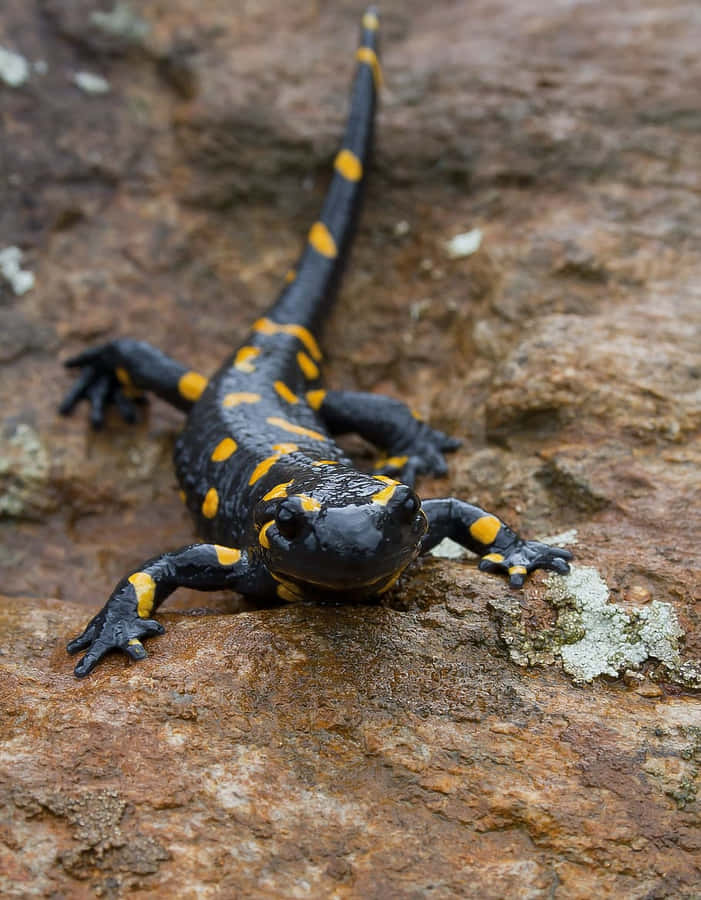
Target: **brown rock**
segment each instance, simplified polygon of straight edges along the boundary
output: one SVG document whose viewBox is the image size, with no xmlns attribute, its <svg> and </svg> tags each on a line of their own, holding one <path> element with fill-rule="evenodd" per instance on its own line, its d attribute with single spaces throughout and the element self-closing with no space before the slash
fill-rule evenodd
<svg viewBox="0 0 701 900">
<path fill-rule="evenodd" d="M 465 562 L 427 561 L 378 608 L 250 610 L 239 616 L 164 613 L 169 634 L 150 644 L 151 659 L 135 668 L 114 657 L 87 682 L 76 683 L 62 646 L 100 605 L 127 567 L 192 537 L 168 462 L 180 415 L 155 402 L 131 430 L 112 418 L 101 435 L 89 434 L 84 415 L 58 420 L 55 409 L 69 382 L 59 362 L 88 343 L 126 334 L 147 339 L 198 369 L 211 371 L 270 300 L 319 206 L 345 111 L 357 20 L 350 6 L 170 2 L 167 6 L 7 0 L 0 11 L 1 43 L 29 60 L 31 77 L 17 89 L 1 83 L 4 197 L 0 209 L 0 247 L 20 246 L 37 284 L 20 297 L 0 280 L 0 567 L 5 598 L 0 619 L 0 892 L 12 896 L 328 896 L 339 897 L 694 896 L 699 893 L 698 731 L 701 643 L 699 482 L 698 235 L 700 230 L 699 23 L 685 9 L 658 3 L 564 5 L 382 3 L 384 89 L 375 166 L 353 259 L 325 336 L 330 383 L 400 395 L 435 424 L 466 438 L 447 479 L 421 484 L 424 496 L 454 494 L 487 506 L 533 537 L 566 530 L 589 581 L 558 595 L 540 575 L 518 595 Z M 480 249 L 463 259 L 449 259 L 445 242 L 476 227 L 483 233 Z M 78 70 L 107 78 L 110 92 L 88 96 L 72 80 Z M 180 591 L 170 607 L 203 607 L 202 595 Z M 246 606 L 221 594 L 205 601 L 221 613 Z M 609 598 L 591 595 L 595 576 Z"/>
<path fill-rule="evenodd" d="M 691 897 L 701 877 L 693 835 L 700 825 L 694 791 L 700 753 L 696 699 L 682 696 L 649 698 L 602 683 L 575 692 L 567 678 L 552 668 L 532 675 L 512 666 L 493 641 L 477 646 L 470 637 L 476 624 L 490 630 L 484 589 L 467 617 L 450 614 L 438 601 L 431 626 L 420 625 L 421 613 L 376 607 L 334 608 L 296 606 L 233 616 L 162 614 L 169 632 L 149 645 L 151 659 L 135 666 L 113 656 L 90 678 L 76 683 L 62 645 L 84 623 L 85 609 L 74 604 L 2 598 L 3 655 L 0 660 L 2 891 L 6 896 L 47 892 L 82 897 L 81 890 L 119 896 L 131 892 L 184 897 L 209 885 L 230 896 L 330 895 L 342 885 L 351 897 L 403 896 L 439 884 L 441 896 L 521 896 L 526 887 L 537 896 L 556 885 L 567 896 L 669 891 Z"/>
</svg>

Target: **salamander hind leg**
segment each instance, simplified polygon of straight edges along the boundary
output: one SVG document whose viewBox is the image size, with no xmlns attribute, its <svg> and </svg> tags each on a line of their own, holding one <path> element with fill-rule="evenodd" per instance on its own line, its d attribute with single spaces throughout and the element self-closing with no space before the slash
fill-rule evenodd
<svg viewBox="0 0 701 900">
<path fill-rule="evenodd" d="M 460 445 L 460 441 L 447 435 L 424 422 L 401 401 L 378 394 L 332 390 L 311 392 L 310 400 L 333 435 L 354 431 L 384 451 L 375 468 L 375 473 L 388 475 L 412 486 L 419 474 L 445 475 L 447 470 L 444 454 L 456 450 Z"/>
<path fill-rule="evenodd" d="M 430 426 L 423 422 L 419 422 L 419 428 L 409 443 L 381 457 L 374 466 L 375 473 L 386 475 L 413 486 L 419 475 L 432 475 L 440 477 L 446 475 L 448 470 L 444 454 L 457 450 L 461 444 L 460 440 Z"/>
</svg>

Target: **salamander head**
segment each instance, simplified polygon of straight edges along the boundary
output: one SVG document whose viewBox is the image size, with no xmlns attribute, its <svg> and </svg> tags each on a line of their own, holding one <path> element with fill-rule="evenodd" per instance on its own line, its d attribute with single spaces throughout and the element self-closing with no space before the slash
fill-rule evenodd
<svg viewBox="0 0 701 900">
<path fill-rule="evenodd" d="M 334 466 L 333 475 L 321 474 L 312 481 L 308 478 L 294 479 L 269 491 L 256 507 L 255 516 L 260 551 L 270 572 L 283 586 L 279 593 L 311 593 L 339 592 L 348 596 L 369 596 L 386 590 L 418 553 L 421 539 L 426 532 L 427 522 L 418 497 L 410 487 L 384 477 L 364 475 L 350 468 Z"/>
</svg>

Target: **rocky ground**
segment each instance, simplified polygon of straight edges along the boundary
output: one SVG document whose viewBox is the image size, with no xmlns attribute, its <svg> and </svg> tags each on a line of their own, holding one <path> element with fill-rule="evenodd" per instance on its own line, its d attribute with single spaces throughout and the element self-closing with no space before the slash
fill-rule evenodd
<svg viewBox="0 0 701 900">
<path fill-rule="evenodd" d="M 149 643 L 150 660 L 137 665 L 111 657 L 86 681 L 76 682 L 65 647 L 128 567 L 192 537 L 169 461 L 180 415 L 155 401 L 134 428 L 112 419 L 100 434 L 90 433 L 84 411 L 62 420 L 55 409 L 69 382 L 60 361 L 89 344 L 126 334 L 147 339 L 200 371 L 211 372 L 270 301 L 319 207 L 343 121 L 360 7 L 353 3 L 104 3 L 99 0 L 5 0 L 0 11 L 0 177 L 0 570 L 0 892 L 9 897 L 415 897 L 698 898 L 701 894 L 701 718 L 700 523 L 701 123 L 699 104 L 701 13 L 695 2 L 383 2 L 384 87 L 374 171 L 351 265 L 324 337 L 329 384 L 392 393 L 464 441 L 445 479 L 422 482 L 423 496 L 455 495 L 484 505 L 532 537 L 560 535 L 577 556 L 569 579 L 537 575 L 517 594 L 467 560 L 426 559 L 379 606 L 252 609 L 236 597 L 177 592 L 161 616 L 168 634 Z M 353 441 L 361 462 L 370 464 L 370 449 Z"/>
</svg>

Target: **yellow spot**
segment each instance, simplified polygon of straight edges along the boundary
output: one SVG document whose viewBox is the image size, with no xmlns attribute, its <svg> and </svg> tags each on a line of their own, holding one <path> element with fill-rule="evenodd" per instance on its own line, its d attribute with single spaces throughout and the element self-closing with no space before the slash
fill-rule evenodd
<svg viewBox="0 0 701 900">
<path fill-rule="evenodd" d="M 241 558 L 241 552 L 239 549 L 226 547 L 222 545 L 215 544 L 214 547 L 219 564 L 227 566 L 237 564 Z"/>
<path fill-rule="evenodd" d="M 291 601 L 296 601 L 303 598 L 303 588 L 296 583 L 271 572 L 272 577 L 278 582 L 277 594 L 283 599 Z"/>
<path fill-rule="evenodd" d="M 309 405 L 315 410 L 319 410 L 326 396 L 326 390 L 320 389 L 318 390 L 314 390 L 306 392 L 306 399 Z"/>
<path fill-rule="evenodd" d="M 296 451 L 299 449 L 297 445 L 292 443 L 281 443 L 273 445 L 272 449 L 279 455 L 283 455 L 291 453 Z"/>
<path fill-rule="evenodd" d="M 153 610 L 155 597 L 156 583 L 152 577 L 148 573 L 140 571 L 129 576 L 128 580 L 134 588 L 136 595 L 138 616 L 142 618 L 147 618 Z"/>
<path fill-rule="evenodd" d="M 298 403 L 298 398 L 282 381 L 275 381 L 273 386 L 278 395 L 287 402 L 291 404 L 295 404 Z"/>
<path fill-rule="evenodd" d="M 186 502 L 186 495 L 184 491 L 179 489 L 178 493 L 179 497 L 182 502 Z"/>
<path fill-rule="evenodd" d="M 395 585 L 402 573 L 404 569 L 400 569 L 400 570 L 390 577 L 388 581 L 377 593 L 379 595 L 383 594 L 389 590 Z"/>
<path fill-rule="evenodd" d="M 133 638 L 128 641 L 128 645 L 131 646 L 142 646 L 141 642 L 138 638 Z"/>
<path fill-rule="evenodd" d="M 294 281 L 296 277 L 296 269 L 290 268 L 287 272 L 284 279 L 286 283 L 290 283 Z"/>
<path fill-rule="evenodd" d="M 482 557 L 482 559 L 495 563 L 499 563 L 503 562 L 504 558 L 503 554 L 497 553 L 490 553 Z"/>
<path fill-rule="evenodd" d="M 280 454 L 276 454 L 266 458 L 259 463 L 257 465 L 253 471 L 249 479 L 249 485 L 253 484 L 269 471 L 272 466 L 278 461 Z"/>
<path fill-rule="evenodd" d="M 311 332 L 305 327 L 301 325 L 290 323 L 277 323 L 267 318 L 261 318 L 256 321 L 253 326 L 253 330 L 266 335 L 285 334 L 295 337 L 301 341 L 312 358 L 318 361 L 322 360 L 322 354 L 317 342 Z"/>
<path fill-rule="evenodd" d="M 252 361 L 261 353 L 260 348 L 249 346 L 244 346 L 238 350 L 234 360 L 234 367 L 238 370 L 249 374 L 255 371 L 255 366 Z"/>
<path fill-rule="evenodd" d="M 308 512 L 317 511 L 321 509 L 321 503 L 316 499 L 304 494 L 296 495 L 300 501 L 303 509 Z"/>
<path fill-rule="evenodd" d="M 517 574 L 521 574 L 526 575 L 527 571 L 526 567 L 518 565 L 514 566 L 508 568 L 508 575 Z"/>
<path fill-rule="evenodd" d="M 391 477 L 384 475 L 374 475 L 373 477 L 377 480 L 385 483 L 389 485 L 396 485 L 400 483 Z"/>
<path fill-rule="evenodd" d="M 302 598 L 302 592 L 293 590 L 289 584 L 278 584 L 276 591 L 277 595 L 279 598 L 288 602 L 296 602 Z"/>
<path fill-rule="evenodd" d="M 218 509 L 219 501 L 219 497 L 216 490 L 213 486 L 206 493 L 201 509 L 202 513 L 206 518 L 211 519 L 215 517 Z"/>
<path fill-rule="evenodd" d="M 217 462 L 226 460 L 237 450 L 237 443 L 231 438 L 227 437 L 222 440 L 215 448 L 211 456 L 211 460 Z"/>
<path fill-rule="evenodd" d="M 301 351 L 297 353 L 297 361 L 304 374 L 307 379 L 312 380 L 319 377 L 319 369 L 306 353 Z"/>
<path fill-rule="evenodd" d="M 369 30 L 377 30 L 379 26 L 379 21 L 378 17 L 374 12 L 368 11 L 363 15 L 362 20 L 362 28 Z"/>
<path fill-rule="evenodd" d="M 501 523 L 495 516 L 489 515 L 485 515 L 474 521 L 470 526 L 469 530 L 471 535 L 484 546 L 492 544 L 498 533 L 501 527 Z"/>
<path fill-rule="evenodd" d="M 115 370 L 116 377 L 123 386 L 131 387 L 133 383 L 130 376 L 128 372 L 125 368 L 121 367 L 117 367 Z"/>
<path fill-rule="evenodd" d="M 405 465 L 408 459 L 408 456 L 395 456 L 391 457 L 384 457 L 375 464 L 375 468 L 382 468 L 387 466 L 400 469 Z"/>
<path fill-rule="evenodd" d="M 207 385 L 207 379 L 199 373 L 192 371 L 188 371 L 181 376 L 178 382 L 178 391 L 182 397 L 193 402 L 199 399 Z"/>
<path fill-rule="evenodd" d="M 313 462 L 312 465 L 315 466 L 333 465 L 337 465 L 340 463 L 336 460 L 323 459 L 319 460 Z"/>
<path fill-rule="evenodd" d="M 308 428 L 294 424 L 280 417 L 273 417 L 266 418 L 267 423 L 280 428 L 286 431 L 297 435 L 304 436 L 317 440 L 327 441 L 326 435 Z"/>
<path fill-rule="evenodd" d="M 324 223 L 318 221 L 311 228 L 308 236 L 308 240 L 311 246 L 320 254 L 328 258 L 335 258 L 338 252 L 336 244 L 334 239 L 327 227 Z"/>
<path fill-rule="evenodd" d="M 345 179 L 353 182 L 357 182 L 361 179 L 363 172 L 363 167 L 361 162 L 357 156 L 351 151 L 347 149 L 342 149 L 336 156 L 334 164 L 335 168 Z"/>
<path fill-rule="evenodd" d="M 371 496 L 371 501 L 375 503 L 383 506 L 387 504 L 393 495 L 399 483 L 396 482 L 389 485 Z"/>
<path fill-rule="evenodd" d="M 411 414 L 414 419 L 420 422 L 423 422 L 424 420 L 421 414 L 416 410 L 412 408 L 413 409 L 410 409 Z"/>
<path fill-rule="evenodd" d="M 143 392 L 135 386 L 129 373 L 124 367 L 117 367 L 115 370 L 115 374 L 121 385 L 123 394 L 129 398 L 139 398 L 143 396 Z"/>
<path fill-rule="evenodd" d="M 298 448 L 297 444 L 287 443 L 273 445 L 274 455 L 262 460 L 254 469 L 249 479 L 249 485 L 253 484 L 267 473 L 273 465 L 277 462 L 280 457 L 289 453 L 295 452 Z"/>
<path fill-rule="evenodd" d="M 357 51 L 356 58 L 359 62 L 369 64 L 372 68 L 373 78 L 375 85 L 375 89 L 379 90 L 382 86 L 383 81 L 381 68 L 375 51 L 370 48 L 364 47 L 360 47 Z"/>
<path fill-rule="evenodd" d="M 267 501 L 274 499 L 287 497 L 287 490 L 293 482 L 293 479 L 285 483 L 281 483 L 275 486 L 263 496 L 262 500 Z"/>
<path fill-rule="evenodd" d="M 267 535 L 267 530 L 274 524 L 274 520 L 269 520 L 261 529 L 258 536 L 259 542 L 264 548 L 269 549 L 270 545 Z"/>
<path fill-rule="evenodd" d="M 221 404 L 225 407 L 232 407 L 241 404 L 253 404 L 259 402 L 261 399 L 261 395 L 256 393 L 248 392 L 238 392 L 226 394 Z"/>
</svg>

